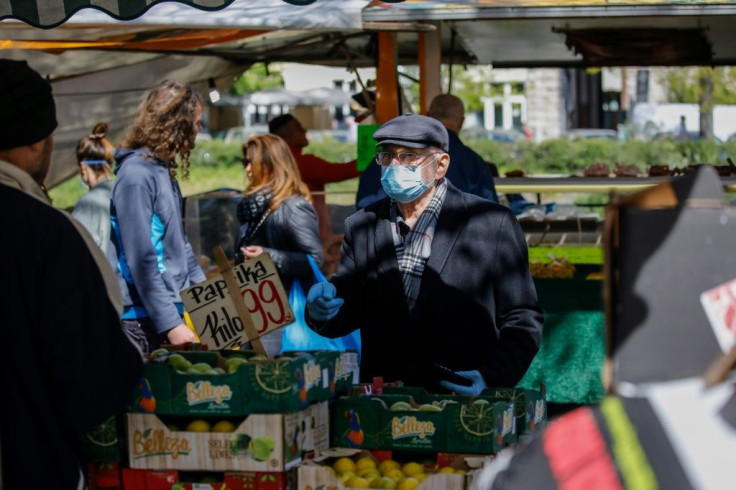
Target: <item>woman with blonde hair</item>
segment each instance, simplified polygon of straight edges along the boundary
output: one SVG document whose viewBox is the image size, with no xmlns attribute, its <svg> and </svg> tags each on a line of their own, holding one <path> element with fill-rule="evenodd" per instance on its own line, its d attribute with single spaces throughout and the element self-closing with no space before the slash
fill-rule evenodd
<svg viewBox="0 0 736 490">
<path fill-rule="evenodd" d="M 321 265 L 323 256 L 317 216 L 310 200 L 310 195 L 306 185 L 301 179 L 295 160 L 287 144 L 281 137 L 271 134 L 264 134 L 251 137 L 243 146 L 243 165 L 249 180 L 249 184 L 239 205 L 237 213 L 241 226 L 235 249 L 236 264 L 267 252 L 273 260 L 286 291 L 291 289 L 293 281 L 298 280 L 305 291 L 311 286 L 313 275 L 312 269 L 307 258 L 307 254 L 313 258 L 317 265 Z M 267 351 L 272 355 L 280 350 L 282 329 L 261 338 Z"/>
<path fill-rule="evenodd" d="M 96 124 L 90 135 L 79 140 L 76 149 L 76 155 L 79 166 L 83 184 L 91 190 L 77 201 L 72 214 L 90 233 L 95 243 L 106 253 L 110 242 L 110 203 L 113 184 L 111 177 L 111 166 L 114 161 L 114 147 L 106 138 L 108 127 L 107 123 L 101 122 Z"/>
</svg>

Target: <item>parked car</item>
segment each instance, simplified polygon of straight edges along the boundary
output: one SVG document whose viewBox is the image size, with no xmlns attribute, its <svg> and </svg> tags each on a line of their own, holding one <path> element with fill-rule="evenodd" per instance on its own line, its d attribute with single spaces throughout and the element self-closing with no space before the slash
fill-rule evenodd
<svg viewBox="0 0 736 490">
<path fill-rule="evenodd" d="M 572 140 L 581 139 L 603 139 L 618 140 L 618 135 L 616 130 L 599 128 L 577 128 L 566 131 L 565 137 Z"/>
<path fill-rule="evenodd" d="M 525 134 L 520 130 L 512 128 L 511 129 L 501 128 L 486 129 L 484 128 L 469 128 L 461 131 L 461 135 L 462 139 L 483 139 L 505 143 L 510 143 L 527 140 Z"/>
</svg>

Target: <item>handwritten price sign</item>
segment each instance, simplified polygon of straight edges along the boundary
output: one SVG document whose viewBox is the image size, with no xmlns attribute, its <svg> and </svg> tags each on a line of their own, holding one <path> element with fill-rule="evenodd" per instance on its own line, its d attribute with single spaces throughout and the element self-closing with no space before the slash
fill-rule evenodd
<svg viewBox="0 0 736 490">
<path fill-rule="evenodd" d="M 736 346 L 736 280 L 733 280 L 718 286 L 701 294 L 700 300 L 719 343 L 723 351 L 727 353 Z"/>
<path fill-rule="evenodd" d="M 214 350 L 229 349 L 243 344 L 251 340 L 231 298 L 225 279 L 220 275 L 181 291 L 181 298 L 202 343 Z M 294 322 L 294 316 L 282 284 L 272 260 L 266 253 L 232 268 L 247 311 L 255 328 L 256 338 Z"/>
</svg>

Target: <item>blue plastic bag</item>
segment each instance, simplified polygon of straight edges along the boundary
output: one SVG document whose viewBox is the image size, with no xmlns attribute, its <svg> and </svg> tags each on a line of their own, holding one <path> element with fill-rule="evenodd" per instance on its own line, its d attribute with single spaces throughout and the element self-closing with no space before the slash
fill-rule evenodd
<svg viewBox="0 0 736 490">
<path fill-rule="evenodd" d="M 289 293 L 289 302 L 297 320 L 284 328 L 281 344 L 281 351 L 328 350 L 342 351 L 349 350 L 357 350 L 360 355 L 361 344 L 360 331 L 356 330 L 343 337 L 332 339 L 323 337 L 307 326 L 305 321 L 306 303 L 306 295 L 298 280 L 294 280 Z M 319 269 L 311 256 L 306 255 L 313 272 L 315 283 L 328 281 Z"/>
</svg>

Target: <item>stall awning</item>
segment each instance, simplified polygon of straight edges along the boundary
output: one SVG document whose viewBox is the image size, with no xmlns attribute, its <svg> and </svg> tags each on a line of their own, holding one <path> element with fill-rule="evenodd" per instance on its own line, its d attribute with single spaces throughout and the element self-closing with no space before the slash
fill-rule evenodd
<svg viewBox="0 0 736 490">
<path fill-rule="evenodd" d="M 65 22 L 77 12 L 83 9 L 96 9 L 118 20 L 130 20 L 140 17 L 154 5 L 172 1 L 191 6 L 197 9 L 207 11 L 219 10 L 231 4 L 234 0 L 2 0 L 0 4 L 0 20 L 9 18 L 19 20 L 35 27 L 47 29 L 57 27 Z M 287 3 L 295 5 L 309 5 L 317 0 L 281 0 Z"/>
</svg>

